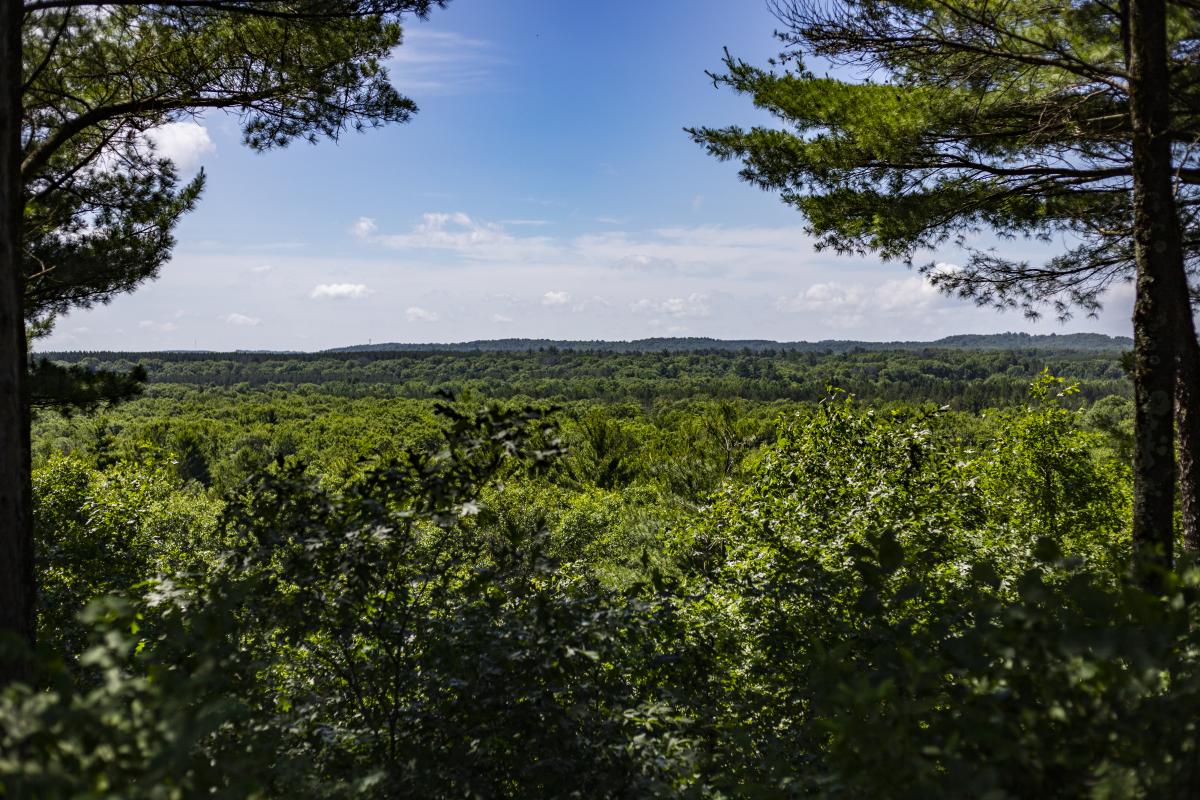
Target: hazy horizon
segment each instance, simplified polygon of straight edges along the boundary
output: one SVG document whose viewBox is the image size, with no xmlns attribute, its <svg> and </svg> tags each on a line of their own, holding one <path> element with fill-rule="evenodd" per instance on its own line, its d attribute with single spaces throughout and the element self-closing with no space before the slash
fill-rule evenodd
<svg viewBox="0 0 1200 800">
<path fill-rule="evenodd" d="M 544 342 L 554 344 L 571 344 L 576 343 L 621 345 L 652 341 L 680 341 L 694 339 L 711 341 L 720 344 L 735 344 L 750 342 L 785 345 L 839 343 L 883 345 L 888 344 L 934 344 L 947 339 L 975 336 L 987 337 L 1017 335 L 1025 332 L 1008 330 L 979 334 L 952 334 L 934 339 L 876 339 L 842 338 L 781 340 L 758 338 L 719 338 L 702 336 L 686 337 L 641 337 L 629 339 L 564 339 L 540 337 L 497 337 L 486 339 L 411 342 L 384 341 L 347 343 L 314 350 L 271 348 L 232 348 L 228 350 L 218 350 L 210 348 L 100 348 L 76 347 L 56 348 L 34 347 L 34 354 L 62 352 L 216 353 L 229 352 L 252 352 L 313 354 L 364 347 L 380 347 L 395 345 L 410 348 L 425 346 L 444 348 L 460 345 L 471 345 L 506 342 Z M 1066 334 L 1053 332 L 1046 334 L 1035 333 L 1028 335 L 1037 337 L 1097 335 L 1113 339 L 1131 339 L 1125 336 L 1100 333 L 1095 331 L 1080 331 Z"/>
</svg>

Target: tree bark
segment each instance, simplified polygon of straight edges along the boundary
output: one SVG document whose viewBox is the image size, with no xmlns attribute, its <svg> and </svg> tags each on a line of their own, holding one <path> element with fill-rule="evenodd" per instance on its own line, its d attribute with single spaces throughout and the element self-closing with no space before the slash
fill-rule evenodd
<svg viewBox="0 0 1200 800">
<path fill-rule="evenodd" d="M 1135 426 L 1133 536 L 1136 569 L 1148 588 L 1159 588 L 1162 574 L 1173 566 L 1175 490 L 1177 474 L 1173 415 L 1177 373 L 1178 302 L 1187 302 L 1181 237 L 1172 183 L 1172 158 L 1169 128 L 1166 9 L 1164 0 L 1130 0 L 1128 26 L 1129 52 L 1129 95 L 1132 129 L 1133 214 L 1137 291 L 1133 317 L 1135 364 Z"/>
<path fill-rule="evenodd" d="M 34 578 L 29 426 L 25 388 L 27 356 L 23 307 L 23 282 L 20 238 L 23 212 L 23 186 L 20 175 L 20 143 L 22 52 L 21 47 L 23 9 L 20 0 L 0 0 L 0 636 L 16 644 L 33 645 L 36 593 Z M 0 685 L 30 678 L 30 659 L 16 654 L 0 658 Z"/>
<path fill-rule="evenodd" d="M 1184 547 L 1190 551 L 1200 551 L 1200 342 L 1198 342 L 1194 319 L 1189 300 L 1185 295 L 1180 313 L 1178 367 L 1175 403 L 1176 426 L 1179 443 L 1179 458 L 1182 529 Z"/>
</svg>

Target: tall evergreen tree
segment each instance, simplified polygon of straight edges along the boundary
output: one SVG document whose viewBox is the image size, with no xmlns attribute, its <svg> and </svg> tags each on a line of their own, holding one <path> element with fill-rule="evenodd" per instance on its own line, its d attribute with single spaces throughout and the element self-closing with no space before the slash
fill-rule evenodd
<svg viewBox="0 0 1200 800">
<path fill-rule="evenodd" d="M 1 0 L 0 15 L 0 454 L 0 633 L 32 643 L 34 587 L 30 508 L 29 405 L 26 325 L 72 307 L 101 302 L 154 276 L 170 255 L 172 226 L 195 204 L 203 177 L 181 186 L 172 165 L 147 150 L 145 134 L 156 127 L 208 109 L 224 109 L 241 117 L 246 145 L 263 151 L 298 139 L 338 138 L 344 131 L 409 120 L 417 106 L 392 88 L 382 62 L 400 41 L 403 15 L 424 15 L 446 0 L 177 0 L 157 3 L 60 0 Z M 24 661 L 0 661 L 0 682 L 25 673 Z"/>
<path fill-rule="evenodd" d="M 729 57 L 716 81 L 746 94 L 785 123 L 785 129 L 693 128 L 691 135 L 717 157 L 743 161 L 742 178 L 780 195 L 804 214 L 819 245 L 842 252 L 875 253 L 913 263 L 919 253 L 950 243 L 969 248 L 971 235 L 987 228 L 1005 238 L 1068 239 L 1075 244 L 1045 264 L 1033 265 L 976 249 L 960 270 L 921 267 L 937 286 L 981 303 L 1036 311 L 1047 303 L 1064 316 L 1074 307 L 1097 310 L 1101 293 L 1117 280 L 1136 278 L 1137 301 L 1134 319 L 1137 410 L 1134 533 L 1141 563 L 1149 572 L 1172 561 L 1176 466 L 1174 453 L 1176 410 L 1185 453 L 1185 512 L 1200 502 L 1194 381 L 1200 365 L 1185 265 L 1200 256 L 1191 216 L 1199 202 L 1200 173 L 1188 148 L 1197 131 L 1195 65 L 1190 57 L 1200 26 L 1192 8 L 1142 0 L 1129 3 L 962 0 L 837 0 L 779 0 L 774 6 L 785 26 L 783 72 L 766 71 Z M 842 70 L 844 78 L 820 77 L 800 59 L 817 59 Z M 1200 538 L 1200 516 L 1184 514 L 1190 539 Z"/>
</svg>

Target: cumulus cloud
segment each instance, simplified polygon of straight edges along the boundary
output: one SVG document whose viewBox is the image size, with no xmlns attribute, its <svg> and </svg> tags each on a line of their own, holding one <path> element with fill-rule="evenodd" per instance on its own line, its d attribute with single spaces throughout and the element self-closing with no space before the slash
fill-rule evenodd
<svg viewBox="0 0 1200 800">
<path fill-rule="evenodd" d="M 407 233 L 381 233 L 375 220 L 369 217 L 361 217 L 350 229 L 359 240 L 394 249 L 417 249 L 445 251 L 462 258 L 477 261 L 526 262 L 546 260 L 561 253 L 561 248 L 546 236 L 516 236 L 508 232 L 502 223 L 477 220 L 468 214 L 458 211 L 454 212 L 430 212 L 422 215 L 419 222 L 412 226 Z M 527 220 L 511 220 L 506 224 L 527 227 L 536 221 Z"/>
<path fill-rule="evenodd" d="M 322 284 L 315 286 L 310 295 L 314 299 L 361 299 L 366 297 L 372 292 L 367 286 L 362 284 L 342 283 L 338 284 Z"/>
<path fill-rule="evenodd" d="M 184 173 L 192 172 L 199 167 L 203 157 L 216 151 L 216 146 L 205 127 L 193 121 L 182 121 L 168 123 L 149 130 L 144 137 L 153 144 L 156 155 L 169 159 Z"/>
<path fill-rule="evenodd" d="M 636 313 L 646 313 L 670 316 L 675 318 L 696 317 L 707 317 L 711 312 L 708 296 L 700 293 L 692 293 L 685 297 L 674 297 L 658 301 L 648 298 L 644 298 L 632 304 L 631 310 Z"/>
<path fill-rule="evenodd" d="M 560 306 L 568 304 L 571 300 L 571 294 L 565 291 L 548 291 L 543 296 L 541 302 L 543 306 Z"/>
<path fill-rule="evenodd" d="M 255 327 L 261 324 L 261 319 L 238 313 L 229 313 L 223 318 L 225 322 L 232 325 L 246 327 Z"/>
<path fill-rule="evenodd" d="M 250 268 L 251 272 L 260 274 L 268 272 L 272 270 L 273 266 L 269 264 L 261 264 Z"/>
<path fill-rule="evenodd" d="M 437 312 L 413 306 L 407 308 L 405 313 L 406 317 L 409 322 L 436 322 L 441 318 Z"/>
<path fill-rule="evenodd" d="M 462 212 L 452 213 L 427 213 L 422 216 L 422 220 L 413 230 L 411 236 L 401 238 L 418 246 L 459 249 L 484 245 L 491 245 L 511 240 L 510 236 L 505 233 L 501 224 L 477 221 L 467 214 Z"/>
<path fill-rule="evenodd" d="M 779 310 L 793 313 L 816 312 L 838 312 L 847 310 L 860 311 L 868 301 L 868 292 L 860 285 L 846 285 L 835 282 L 825 282 L 812 285 L 793 296 L 780 298 L 776 305 Z"/>
<path fill-rule="evenodd" d="M 160 333 L 176 331 L 178 327 L 174 322 L 161 322 L 153 320 L 143 320 L 138 323 L 138 327 L 143 330 Z"/>
<path fill-rule="evenodd" d="M 947 300 L 937 289 L 921 277 L 911 276 L 906 278 L 889 280 L 872 287 L 836 282 L 826 282 L 814 284 L 794 295 L 779 298 L 775 304 L 778 310 L 790 313 L 804 313 L 822 316 L 828 323 L 840 327 L 852 327 L 862 323 L 872 316 L 905 317 L 923 316 Z"/>
<path fill-rule="evenodd" d="M 876 291 L 876 297 L 879 309 L 886 312 L 901 311 L 899 312 L 927 310 L 945 297 L 936 288 L 927 281 L 917 276 L 903 279 L 889 280 L 880 285 Z"/>
<path fill-rule="evenodd" d="M 378 227 L 376 222 L 373 218 L 365 217 L 361 217 L 351 226 L 351 230 L 354 236 L 360 239 L 368 239 L 377 231 Z"/>
<path fill-rule="evenodd" d="M 501 324 L 507 324 L 513 322 L 513 318 L 502 314 L 493 314 L 492 319 L 493 322 Z"/>
</svg>

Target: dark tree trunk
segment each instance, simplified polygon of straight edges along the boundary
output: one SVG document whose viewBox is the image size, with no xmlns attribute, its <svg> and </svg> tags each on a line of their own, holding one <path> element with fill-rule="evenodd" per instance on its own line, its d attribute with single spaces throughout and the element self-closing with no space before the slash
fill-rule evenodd
<svg viewBox="0 0 1200 800">
<path fill-rule="evenodd" d="M 1173 565 L 1175 490 L 1177 475 L 1174 444 L 1174 404 L 1178 326 L 1177 303 L 1186 301 L 1181 238 L 1172 185 L 1172 158 L 1169 135 L 1168 80 L 1164 0 L 1130 0 L 1128 25 L 1133 174 L 1133 213 L 1137 283 L 1137 295 L 1134 311 L 1136 425 L 1135 430 L 1133 536 L 1137 569 L 1148 587 L 1156 587 L 1163 572 Z"/>
<path fill-rule="evenodd" d="M 1189 300 L 1186 295 L 1181 303 L 1178 340 L 1178 371 L 1175 403 L 1176 428 L 1179 442 L 1179 460 L 1183 542 L 1189 551 L 1200 551 L 1200 344 L 1197 340 L 1195 324 Z"/>
<path fill-rule="evenodd" d="M 23 288 L 20 241 L 23 211 L 20 160 L 21 79 L 22 75 L 21 32 L 23 13 L 21 0 L 0 0 L 0 636 L 32 645 L 34 638 L 34 611 L 35 595 L 31 502 L 29 429 L 25 391 L 27 360 L 22 294 Z M 27 658 L 0 658 L 0 684 L 30 677 Z"/>
</svg>

